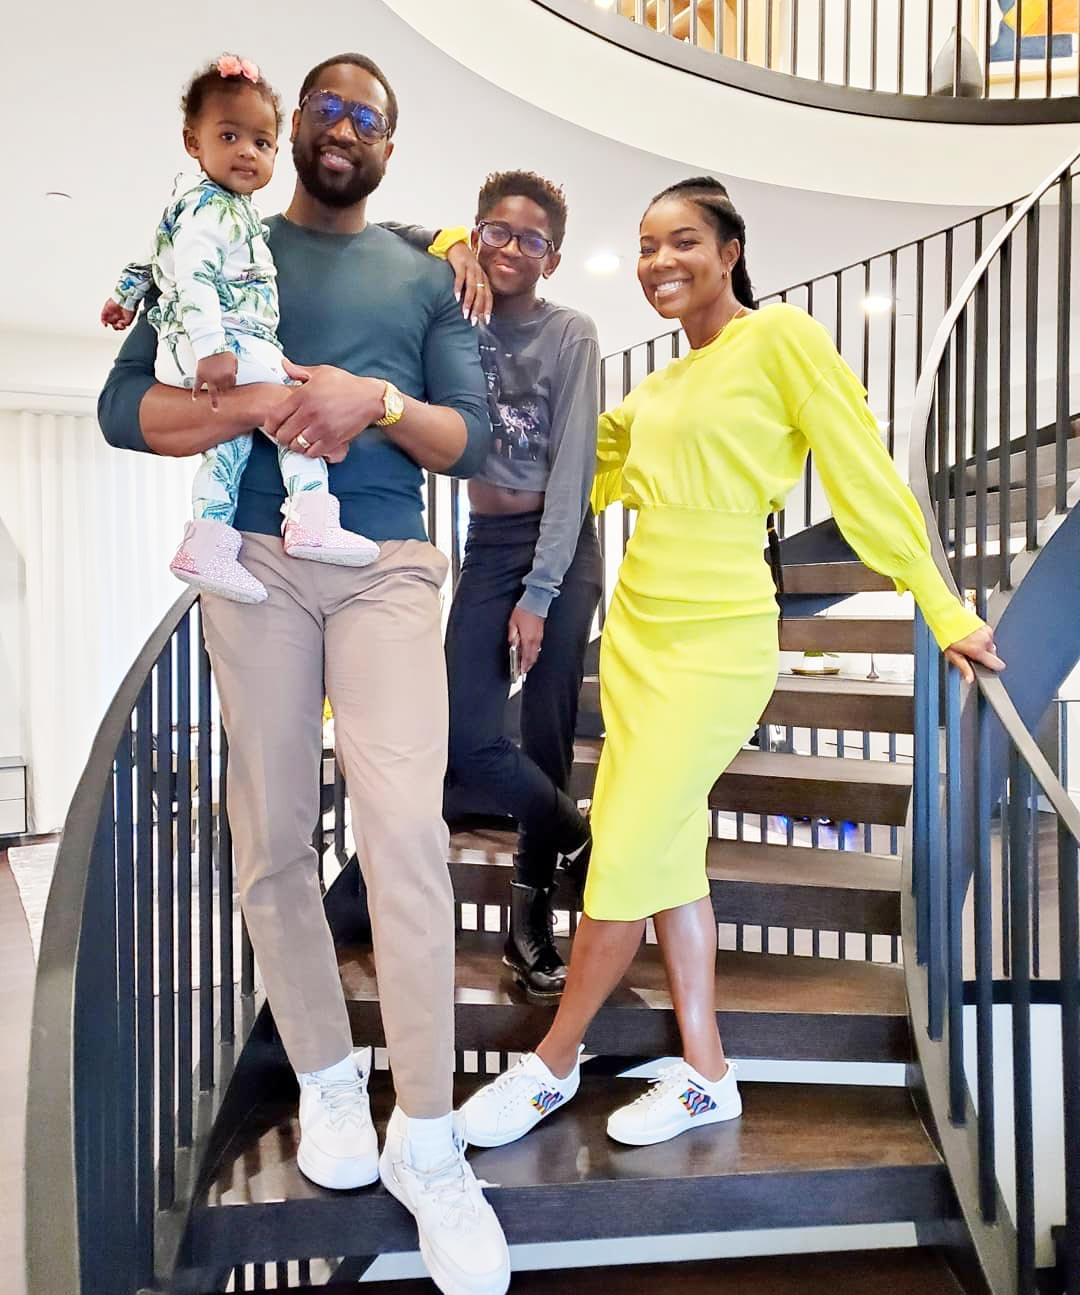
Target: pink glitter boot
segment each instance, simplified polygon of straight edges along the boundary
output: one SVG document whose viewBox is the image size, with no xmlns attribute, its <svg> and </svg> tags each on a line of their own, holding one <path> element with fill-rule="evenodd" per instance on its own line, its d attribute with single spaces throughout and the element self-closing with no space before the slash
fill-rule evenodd
<svg viewBox="0 0 1080 1295">
<path fill-rule="evenodd" d="M 252 604 L 264 602 L 268 596 L 267 590 L 237 559 L 242 541 L 241 533 L 220 520 L 199 519 L 186 523 L 184 538 L 170 565 L 170 570 L 177 578 L 203 592 L 218 595 L 236 602 Z"/>
<path fill-rule="evenodd" d="M 341 566 L 364 566 L 374 561 L 379 553 L 378 545 L 366 537 L 341 528 L 339 499 L 327 490 L 298 491 L 287 500 L 284 509 L 286 519 L 283 530 L 285 551 L 288 556 Z"/>
</svg>

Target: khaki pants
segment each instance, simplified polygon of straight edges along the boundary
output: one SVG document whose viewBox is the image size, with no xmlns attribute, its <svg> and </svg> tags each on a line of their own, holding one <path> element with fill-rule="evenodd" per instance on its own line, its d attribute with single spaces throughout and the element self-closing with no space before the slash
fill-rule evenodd
<svg viewBox="0 0 1080 1295">
<path fill-rule="evenodd" d="M 382 1016 L 399 1103 L 412 1118 L 437 1117 L 450 1111 L 453 1065 L 454 916 L 447 860 L 448 834 L 441 812 L 447 743 L 447 693 L 438 596 L 448 563 L 436 548 L 415 540 L 385 542 L 375 563 L 359 569 L 286 558 L 280 538 L 245 533 L 240 560 L 270 591 L 267 602 L 249 606 L 210 596 L 203 598 L 203 621 L 230 746 L 228 800 L 240 899 L 268 998 L 290 1062 L 301 1073 L 330 1066 L 348 1055 L 352 1041 L 331 935 L 323 911 L 311 834 L 318 817 L 324 687 L 334 712 L 337 752 L 346 776 L 359 859 L 368 893 Z"/>
</svg>

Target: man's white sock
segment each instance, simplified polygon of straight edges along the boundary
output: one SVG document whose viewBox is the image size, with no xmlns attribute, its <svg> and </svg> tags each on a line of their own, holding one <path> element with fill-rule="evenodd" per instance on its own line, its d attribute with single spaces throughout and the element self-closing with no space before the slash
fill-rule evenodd
<svg viewBox="0 0 1080 1295">
<path fill-rule="evenodd" d="M 441 1117 L 421 1119 L 407 1117 L 406 1136 L 410 1151 L 410 1159 L 414 1167 L 422 1173 L 430 1172 L 447 1162 L 455 1153 L 453 1134 L 453 1118 L 451 1112 Z"/>
</svg>

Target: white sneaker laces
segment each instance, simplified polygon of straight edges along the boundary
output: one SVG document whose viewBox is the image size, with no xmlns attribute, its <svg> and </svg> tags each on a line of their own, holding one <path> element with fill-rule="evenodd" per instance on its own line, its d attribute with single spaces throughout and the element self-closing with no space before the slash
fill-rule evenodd
<svg viewBox="0 0 1080 1295">
<path fill-rule="evenodd" d="M 328 1114 L 329 1122 L 335 1129 L 351 1122 L 360 1127 L 366 1122 L 362 1102 L 366 1090 L 364 1081 L 358 1074 L 356 1079 L 345 1079 L 333 1081 L 318 1081 L 320 1099 Z"/>
<path fill-rule="evenodd" d="M 455 1138 L 455 1155 L 443 1165 L 428 1173 L 424 1173 L 410 1166 L 410 1170 L 421 1183 L 425 1193 L 439 1208 L 442 1226 L 453 1229 L 475 1227 L 480 1223 L 480 1209 L 483 1202 L 481 1189 L 496 1185 L 476 1178 L 465 1158 L 465 1143 Z"/>
<path fill-rule="evenodd" d="M 684 1066 L 679 1063 L 673 1063 L 662 1068 L 650 1082 L 650 1087 L 629 1105 L 641 1108 L 648 1107 L 674 1091 L 684 1086 L 689 1080 Z"/>
<path fill-rule="evenodd" d="M 492 1093 L 500 1098 L 502 1109 L 506 1109 L 526 1086 L 536 1092 L 542 1087 L 537 1077 L 524 1069 L 524 1060 L 519 1060 L 515 1065 L 498 1076 L 492 1083 Z"/>
</svg>

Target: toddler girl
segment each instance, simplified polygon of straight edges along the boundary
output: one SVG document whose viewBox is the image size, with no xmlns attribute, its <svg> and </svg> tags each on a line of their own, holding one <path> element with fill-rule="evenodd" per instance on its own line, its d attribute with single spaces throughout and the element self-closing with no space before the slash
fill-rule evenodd
<svg viewBox="0 0 1080 1295">
<path fill-rule="evenodd" d="M 102 324 L 121 330 L 128 327 L 152 282 L 161 295 L 147 316 L 159 337 L 155 374 L 160 383 L 207 391 L 216 409 L 219 393 L 241 383 L 288 382 L 276 333 L 279 311 L 274 267 L 263 225 L 250 195 L 265 186 L 272 176 L 281 122 L 280 102 L 254 63 L 227 54 L 193 79 L 182 100 L 185 149 L 201 165 L 201 177 L 180 177 L 157 230 L 149 263 L 128 265 L 101 314 Z M 242 435 L 206 451 L 194 485 L 194 516 L 169 567 L 177 577 L 199 589 L 242 602 L 257 603 L 267 599 L 267 589 L 239 563 L 241 534 L 232 527 L 240 479 L 251 450 L 252 434 Z M 339 500 L 329 491 L 326 462 L 279 447 L 278 457 L 286 490 L 284 549 L 292 557 L 358 567 L 374 561 L 379 547 L 370 539 L 340 528 Z"/>
</svg>

